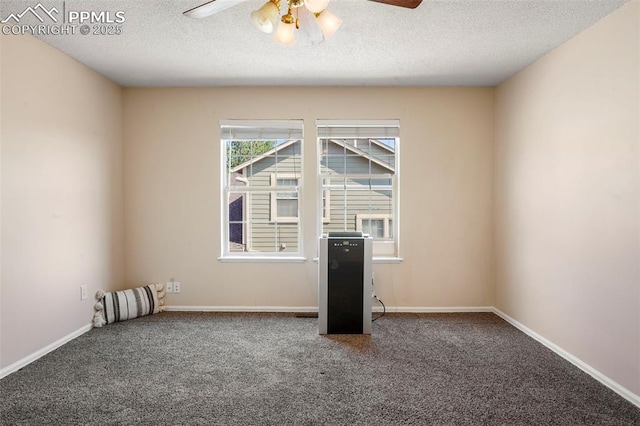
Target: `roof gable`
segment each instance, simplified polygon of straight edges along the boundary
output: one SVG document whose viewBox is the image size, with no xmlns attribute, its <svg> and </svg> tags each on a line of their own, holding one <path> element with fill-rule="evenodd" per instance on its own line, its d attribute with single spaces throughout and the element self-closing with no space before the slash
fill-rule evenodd
<svg viewBox="0 0 640 426">
<path fill-rule="evenodd" d="M 346 149 L 361 156 L 366 159 L 382 167 L 387 169 L 395 174 L 395 168 L 387 163 L 378 159 L 374 156 L 368 153 L 361 149 L 354 146 L 338 140 L 332 139 L 327 139 L 337 145 Z M 386 147 L 389 151 L 394 153 L 396 152 L 389 147 Z M 384 144 L 377 142 L 378 145 L 384 146 Z M 370 139 L 372 141 L 376 140 Z"/>
<path fill-rule="evenodd" d="M 243 163 L 238 165 L 231 170 L 232 173 L 239 172 L 243 169 L 264 159 L 275 153 L 280 151 L 290 146 L 299 141 L 298 139 L 294 139 L 278 145 L 270 150 Z"/>
<path fill-rule="evenodd" d="M 378 159 L 374 156 L 354 146 L 335 139 L 327 139 L 331 142 L 352 152 L 388 170 L 394 174 L 396 168 Z M 294 139 L 281 144 L 262 154 L 235 167 L 231 171 L 232 173 L 236 173 L 253 164 L 257 163 L 274 154 L 300 141 L 298 139 Z M 395 153 L 395 150 L 388 146 L 374 139 L 368 139 L 378 146 L 385 149 L 391 153 Z"/>
</svg>

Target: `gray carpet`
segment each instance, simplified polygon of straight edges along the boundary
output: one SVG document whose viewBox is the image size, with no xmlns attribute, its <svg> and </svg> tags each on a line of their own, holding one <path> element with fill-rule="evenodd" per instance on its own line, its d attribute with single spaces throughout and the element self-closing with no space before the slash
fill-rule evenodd
<svg viewBox="0 0 640 426">
<path fill-rule="evenodd" d="M 0 381 L 0 422 L 4 425 L 182 424 L 223 425 L 449 425 L 461 424 L 500 425 L 640 425 L 640 410 L 595 380 L 493 314 L 389 314 L 373 324 L 373 336 L 317 335 L 317 319 L 296 317 L 292 314 L 236 314 L 162 313 L 93 330 Z"/>
</svg>

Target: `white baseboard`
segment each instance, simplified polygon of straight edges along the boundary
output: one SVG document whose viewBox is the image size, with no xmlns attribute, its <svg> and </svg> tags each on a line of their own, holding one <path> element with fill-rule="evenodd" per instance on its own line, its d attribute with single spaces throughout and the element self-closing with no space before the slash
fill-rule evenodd
<svg viewBox="0 0 640 426">
<path fill-rule="evenodd" d="M 493 312 L 493 308 L 488 306 L 452 307 L 392 307 L 386 306 L 386 312 L 393 313 L 470 313 Z M 382 311 L 382 308 L 375 307 L 374 311 Z"/>
<path fill-rule="evenodd" d="M 317 306 L 309 307 L 294 307 L 272 306 L 193 306 L 175 305 L 173 306 L 167 306 L 165 311 L 184 312 L 249 312 L 272 313 L 285 313 L 289 312 L 293 313 L 302 312 L 317 312 L 318 310 Z"/>
<path fill-rule="evenodd" d="M 183 312 L 262 312 L 285 313 L 312 312 L 318 312 L 318 306 L 296 307 L 272 306 L 187 306 L 175 305 L 166 307 L 166 311 Z M 391 313 L 451 313 L 474 312 L 494 312 L 493 308 L 488 306 L 468 307 L 392 307 L 386 306 L 386 312 Z M 382 307 L 377 306 L 373 308 L 373 312 L 382 312 Z"/>
<path fill-rule="evenodd" d="M 72 340 L 89 331 L 92 329 L 92 324 L 90 323 L 54 342 L 18 361 L 0 370 L 0 379 L 1 379 L 33 362 L 56 349 Z"/>
<path fill-rule="evenodd" d="M 545 346 L 597 380 L 633 404 L 640 408 L 640 396 L 627 389 L 600 372 L 575 356 L 524 325 L 498 309 L 493 307 L 493 312 L 518 329 Z"/>
</svg>

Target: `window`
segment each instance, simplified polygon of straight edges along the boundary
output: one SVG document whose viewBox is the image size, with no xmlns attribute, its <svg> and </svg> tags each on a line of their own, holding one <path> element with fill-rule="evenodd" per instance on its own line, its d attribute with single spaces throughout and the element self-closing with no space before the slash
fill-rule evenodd
<svg viewBox="0 0 640 426">
<path fill-rule="evenodd" d="M 259 120 L 251 121 L 230 120 L 221 122 L 222 150 L 221 160 L 223 165 L 222 188 L 223 207 L 222 218 L 222 257 L 293 257 L 302 255 L 301 241 L 299 196 L 302 182 L 302 121 L 294 120 L 281 121 Z"/>
<path fill-rule="evenodd" d="M 382 214 L 358 214 L 356 218 L 356 230 L 360 231 L 371 236 L 375 239 L 393 239 L 392 218 L 390 215 Z"/>
<path fill-rule="evenodd" d="M 299 206 L 298 201 L 298 191 L 286 192 L 279 191 L 271 194 L 270 218 L 272 222 L 286 223 L 287 222 L 298 222 L 298 211 Z M 299 186 L 299 179 L 295 175 L 283 174 L 277 175 L 271 173 L 271 185 L 274 187 L 287 187 L 291 188 Z"/>
<path fill-rule="evenodd" d="M 374 240 L 374 257 L 398 257 L 398 242 L 397 221 L 399 186 L 398 173 L 399 121 L 331 121 L 317 120 L 320 159 L 319 163 L 320 179 L 323 193 L 322 200 L 322 223 L 320 227 L 323 233 L 334 231 L 361 231 L 372 236 Z"/>
</svg>

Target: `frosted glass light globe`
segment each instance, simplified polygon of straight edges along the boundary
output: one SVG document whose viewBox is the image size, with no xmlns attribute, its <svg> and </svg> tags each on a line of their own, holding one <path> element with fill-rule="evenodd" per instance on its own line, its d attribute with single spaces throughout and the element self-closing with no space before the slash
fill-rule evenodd
<svg viewBox="0 0 640 426">
<path fill-rule="evenodd" d="M 326 9 L 328 5 L 329 1 L 330 0 L 305 0 L 304 4 L 309 11 L 313 13 L 319 13 Z"/>
</svg>

